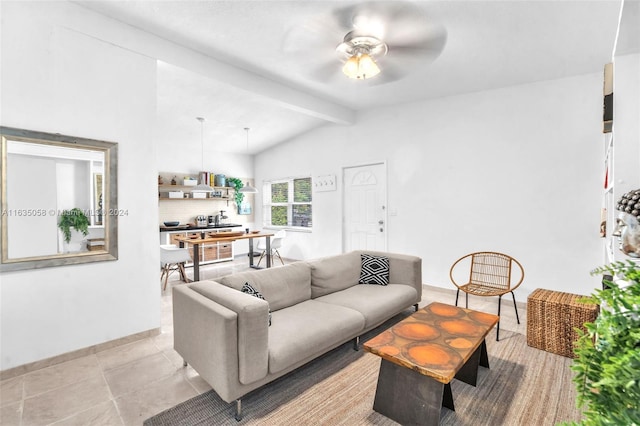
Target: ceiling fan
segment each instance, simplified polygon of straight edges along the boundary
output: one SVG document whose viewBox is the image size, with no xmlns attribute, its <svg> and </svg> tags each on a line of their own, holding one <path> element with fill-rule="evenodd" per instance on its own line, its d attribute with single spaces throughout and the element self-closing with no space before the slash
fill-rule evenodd
<svg viewBox="0 0 640 426">
<path fill-rule="evenodd" d="M 426 9 L 428 5 L 407 1 L 376 1 L 355 4 L 335 9 L 328 14 L 314 18 L 301 25 L 296 26 L 285 36 L 285 50 L 296 51 L 296 59 L 304 61 L 302 69 L 307 71 L 316 79 L 324 81 L 337 75 L 346 80 L 345 76 L 358 80 L 365 80 L 375 84 L 385 83 L 397 80 L 427 64 L 433 62 L 443 50 L 447 37 L 447 32 L 434 16 L 428 16 Z"/>
</svg>

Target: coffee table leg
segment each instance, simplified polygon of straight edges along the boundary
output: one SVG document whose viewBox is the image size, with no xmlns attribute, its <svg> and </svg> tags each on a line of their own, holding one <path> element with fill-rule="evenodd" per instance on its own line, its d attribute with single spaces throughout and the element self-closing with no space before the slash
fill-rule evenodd
<svg viewBox="0 0 640 426">
<path fill-rule="evenodd" d="M 455 378 L 459 380 L 475 387 L 477 383 L 477 378 L 479 365 L 484 367 L 489 368 L 488 358 L 485 340 L 483 340 L 482 344 L 478 347 L 467 361 L 456 374 Z"/>
<path fill-rule="evenodd" d="M 481 351 L 479 365 L 488 368 L 490 368 L 489 363 L 487 350 L 486 345 L 486 339 L 482 341 L 481 347 Z"/>
<path fill-rule="evenodd" d="M 377 412 L 401 424 L 424 425 L 439 425 L 441 407 L 445 404 L 453 406 L 453 400 L 450 389 L 448 389 L 448 401 L 445 401 L 445 384 L 406 368 L 382 359 L 380 369 L 373 409 Z"/>
</svg>

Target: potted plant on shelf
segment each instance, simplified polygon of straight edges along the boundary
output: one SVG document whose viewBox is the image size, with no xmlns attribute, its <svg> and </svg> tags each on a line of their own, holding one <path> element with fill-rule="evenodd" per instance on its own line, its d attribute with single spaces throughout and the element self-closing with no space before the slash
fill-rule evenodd
<svg viewBox="0 0 640 426">
<path fill-rule="evenodd" d="M 90 223 L 88 218 L 80 208 L 74 208 L 70 210 L 63 210 L 58 220 L 58 227 L 63 232 L 64 240 L 68 245 L 71 240 L 71 228 L 72 228 L 86 236 L 90 233 L 88 229 Z"/>
<path fill-rule="evenodd" d="M 238 208 L 240 207 L 244 199 L 244 195 L 241 191 L 240 193 L 239 191 L 244 185 L 241 179 L 237 178 L 227 178 L 226 181 L 229 186 L 234 188 L 234 200 Z"/>
<path fill-rule="evenodd" d="M 617 278 L 614 282 L 605 280 L 606 289 L 595 291 L 593 297 L 600 306 L 600 313 L 594 323 L 585 323 L 587 333 L 581 332 L 574 351 L 577 357 L 571 368 L 575 373 L 574 382 L 577 386 L 578 404 L 585 407 L 583 425 L 627 425 L 640 424 L 640 270 L 633 261 L 615 263 L 593 270 L 592 274 L 610 274 Z"/>
</svg>

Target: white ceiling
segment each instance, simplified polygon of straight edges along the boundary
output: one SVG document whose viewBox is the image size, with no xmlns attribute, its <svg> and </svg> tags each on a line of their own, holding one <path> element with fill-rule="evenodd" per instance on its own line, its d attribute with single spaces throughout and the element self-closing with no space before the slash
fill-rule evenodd
<svg viewBox="0 0 640 426">
<path fill-rule="evenodd" d="M 176 1 L 131 0 L 127 1 L 76 1 L 81 5 L 232 66 L 232 77 L 209 76 L 168 63 L 160 63 L 158 70 L 158 131 L 160 148 L 169 148 L 178 140 L 188 140 L 194 149 L 200 147 L 200 125 L 194 117 L 205 116 L 205 141 L 207 149 L 244 154 L 258 152 L 329 122 L 346 123 L 354 121 L 358 111 L 384 106 L 602 71 L 604 64 L 611 61 L 620 7 L 620 0 L 587 1 L 541 0 L 483 1 L 417 1 L 408 18 L 388 20 L 387 35 L 405 40 L 421 36 L 423 31 L 446 30 L 446 42 L 440 55 L 414 55 L 411 63 L 406 56 L 395 56 L 391 42 L 389 57 L 379 60 L 383 74 L 398 65 L 405 65 L 406 74 L 396 81 L 386 82 L 378 77 L 364 81 L 349 80 L 340 73 L 341 64 L 334 49 L 347 31 L 335 19 L 335 11 L 359 3 L 350 1 L 220 1 L 184 0 Z M 245 127 L 251 127 L 248 151 Z"/>
</svg>

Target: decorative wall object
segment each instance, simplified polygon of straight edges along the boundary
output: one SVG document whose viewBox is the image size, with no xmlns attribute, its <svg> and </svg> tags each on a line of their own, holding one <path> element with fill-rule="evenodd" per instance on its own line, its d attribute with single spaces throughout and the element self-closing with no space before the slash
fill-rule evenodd
<svg viewBox="0 0 640 426">
<path fill-rule="evenodd" d="M 314 190 L 318 192 L 329 191 L 335 191 L 337 188 L 337 182 L 336 175 L 323 175 L 319 176 L 316 176 L 313 181 Z"/>
<path fill-rule="evenodd" d="M 603 94 L 604 98 L 603 103 L 603 133 L 608 133 L 612 132 L 613 118 L 613 78 L 614 74 L 613 63 L 607 63 L 604 68 L 604 81 Z"/>
<path fill-rule="evenodd" d="M 0 126 L 0 134 L 2 142 L 2 174 L 0 203 L 2 207 L 0 250 L 2 257 L 0 271 L 14 271 L 118 259 L 117 230 L 118 217 L 128 215 L 128 211 L 117 209 L 117 143 Z M 63 243 L 70 239 L 59 230 L 58 225 L 63 213 L 77 207 L 87 222 L 79 241 L 79 250 L 65 250 Z M 105 240 L 100 249 L 88 251 L 82 238 L 87 236 Z M 35 173 L 23 172 L 29 167 L 39 172 Z M 31 187 L 38 191 L 26 189 Z"/>
</svg>

